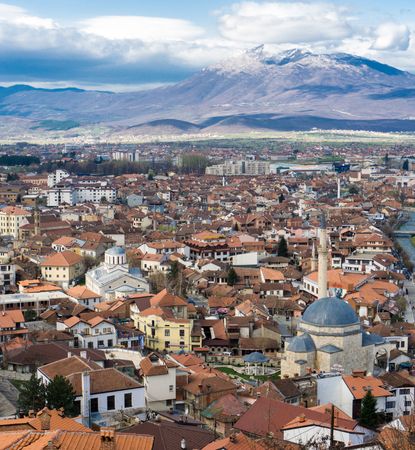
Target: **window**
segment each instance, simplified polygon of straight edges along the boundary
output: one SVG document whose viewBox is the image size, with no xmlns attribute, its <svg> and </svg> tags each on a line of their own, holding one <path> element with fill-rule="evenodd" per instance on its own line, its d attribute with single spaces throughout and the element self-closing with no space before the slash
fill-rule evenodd
<svg viewBox="0 0 415 450">
<path fill-rule="evenodd" d="M 115 396 L 113 395 L 109 396 L 107 396 L 107 410 L 114 410 L 115 408 Z"/>
<path fill-rule="evenodd" d="M 404 347 L 405 346 L 405 342 L 403 341 L 400 342 L 400 347 Z"/>
<path fill-rule="evenodd" d="M 98 398 L 92 398 L 90 401 L 90 407 L 91 413 L 97 413 L 98 411 Z"/>
<path fill-rule="evenodd" d="M 169 348 L 170 346 L 170 341 L 165 341 L 165 348 Z"/>
<path fill-rule="evenodd" d="M 403 388 L 405 389 L 400 389 L 399 392 L 400 395 L 409 395 L 410 393 L 410 389 L 408 388 Z"/>
<path fill-rule="evenodd" d="M 396 402 L 394 401 L 389 401 L 391 402 L 386 402 L 386 408 L 388 409 L 395 408 L 395 406 Z"/>
<path fill-rule="evenodd" d="M 180 329 L 180 337 L 184 337 L 185 335 L 185 330 Z"/>
<path fill-rule="evenodd" d="M 185 345 L 184 341 L 180 341 L 180 347 L 184 347 Z"/>
<path fill-rule="evenodd" d="M 169 392 L 173 392 L 173 390 L 174 386 L 173 385 L 169 385 Z"/>
<path fill-rule="evenodd" d="M 111 339 L 107 341 L 107 346 L 109 347 L 113 347 L 113 340 Z"/>
<path fill-rule="evenodd" d="M 412 403 L 411 400 L 406 400 L 404 404 L 406 408 L 407 407 L 410 407 Z"/>
<path fill-rule="evenodd" d="M 165 329 L 165 337 L 169 337 L 170 335 L 170 330 L 169 329 Z"/>
<path fill-rule="evenodd" d="M 104 341 L 103 340 L 99 340 L 98 343 L 98 347 L 103 347 L 104 345 Z"/>
<path fill-rule="evenodd" d="M 125 394 L 124 395 L 124 408 L 127 408 L 132 407 L 132 395 L 131 393 L 127 393 Z"/>
</svg>

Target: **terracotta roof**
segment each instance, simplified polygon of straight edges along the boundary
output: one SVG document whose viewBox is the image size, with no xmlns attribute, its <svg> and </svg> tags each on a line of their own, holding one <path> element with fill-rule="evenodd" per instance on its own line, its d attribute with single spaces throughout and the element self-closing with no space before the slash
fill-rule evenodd
<svg viewBox="0 0 415 450">
<path fill-rule="evenodd" d="M 44 374 L 50 379 L 53 379 L 56 375 L 67 376 L 74 373 L 81 372 L 85 370 L 100 370 L 103 368 L 96 363 L 92 361 L 88 361 L 84 359 L 77 356 L 73 356 L 71 357 L 62 359 L 48 364 L 40 367 L 39 370 Z"/>
<path fill-rule="evenodd" d="M 116 433 L 111 429 L 101 428 L 101 432 L 63 431 L 45 431 L 41 432 L 37 431 L 5 432 L 0 434 L 0 449 L 27 450 L 43 450 L 48 448 L 49 443 L 60 450 L 99 450 L 103 449 L 102 442 L 103 439 L 113 438 L 115 441 L 115 448 L 118 450 L 152 450 L 154 438 L 152 436 Z"/>
<path fill-rule="evenodd" d="M 67 291 L 67 294 L 75 298 L 79 299 L 83 299 L 100 298 L 100 295 L 92 291 L 85 286 L 78 285 L 73 287 Z"/>
<path fill-rule="evenodd" d="M 363 399 L 369 390 L 370 390 L 374 397 L 385 397 L 393 395 L 389 391 L 384 388 L 383 389 L 384 383 L 381 379 L 371 376 L 360 376 L 346 375 L 342 377 L 344 382 L 351 392 L 355 399 Z"/>
<path fill-rule="evenodd" d="M 133 389 L 142 388 L 142 385 L 133 379 L 114 368 L 100 369 L 95 369 L 89 372 L 90 376 L 90 390 L 91 394 L 95 394 L 100 393 L 116 391 L 127 389 Z M 66 378 L 70 381 L 74 388 L 76 395 L 82 395 L 82 372 L 79 372 L 66 375 Z"/>
<path fill-rule="evenodd" d="M 41 266 L 68 267 L 79 263 L 83 261 L 82 257 L 71 251 L 63 251 L 65 252 L 56 253 L 49 256 L 42 262 Z"/>
<path fill-rule="evenodd" d="M 64 416 L 63 412 L 59 410 L 51 410 L 45 407 L 36 414 L 36 417 L 27 417 L 16 419 L 8 419 L 0 420 L 0 432 L 7 430 L 8 431 L 15 429 L 22 429 L 23 426 L 26 429 L 32 429 L 40 431 L 43 430 L 55 430 L 78 431 L 91 432 L 91 430 L 74 419 Z"/>
<path fill-rule="evenodd" d="M 213 441 L 215 438 L 213 431 L 209 431 L 193 425 L 191 425 L 172 423 L 163 420 L 159 422 L 152 422 L 148 421 L 135 425 L 130 428 L 123 430 L 124 433 L 145 434 L 154 436 L 154 443 L 153 450 L 176 450 L 180 449 L 181 440 L 185 438 L 188 449 L 200 449 L 207 444 Z"/>
</svg>

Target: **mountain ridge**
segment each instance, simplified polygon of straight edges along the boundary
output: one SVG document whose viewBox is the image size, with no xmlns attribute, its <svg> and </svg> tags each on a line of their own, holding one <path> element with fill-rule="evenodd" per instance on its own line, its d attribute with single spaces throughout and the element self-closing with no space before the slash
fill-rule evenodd
<svg viewBox="0 0 415 450">
<path fill-rule="evenodd" d="M 415 75 L 377 61 L 345 53 L 317 54 L 301 49 L 294 49 L 275 55 L 266 53 L 262 45 L 249 51 L 203 69 L 190 77 L 176 84 L 145 91 L 119 93 L 71 88 L 46 89 L 23 85 L 0 87 L 0 115 L 28 120 L 37 123 L 44 121 L 75 121 L 82 126 L 101 124 L 113 129 L 138 132 L 140 128 L 148 133 L 173 132 L 183 133 L 214 128 L 218 124 L 204 125 L 216 117 L 223 117 L 222 128 L 252 130 L 292 123 L 293 117 L 297 121 L 295 128 L 302 129 L 323 124 L 349 128 L 354 122 L 358 128 L 373 125 L 375 129 L 386 127 L 384 131 L 408 128 L 414 132 L 415 105 L 407 100 L 415 97 Z M 261 122 L 258 118 L 262 113 L 268 117 Z"/>
</svg>

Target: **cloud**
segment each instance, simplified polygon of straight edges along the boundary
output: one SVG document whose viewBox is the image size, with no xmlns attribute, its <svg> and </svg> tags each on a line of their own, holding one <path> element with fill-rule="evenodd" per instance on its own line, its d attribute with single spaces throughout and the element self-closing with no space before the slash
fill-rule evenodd
<svg viewBox="0 0 415 450">
<path fill-rule="evenodd" d="M 409 29 L 406 25 L 402 24 L 392 23 L 384 23 L 379 25 L 375 32 L 376 39 L 372 46 L 373 49 L 378 50 L 393 50 L 404 51 L 409 48 L 411 34 Z"/>
<path fill-rule="evenodd" d="M 197 26 L 186 20 L 157 17 L 129 16 L 101 16 L 86 20 L 81 22 L 81 29 L 86 32 L 112 40 L 126 40 L 135 39 L 148 42 L 154 42 L 177 41 L 192 39 L 200 36 L 205 32 L 202 28 Z"/>
<path fill-rule="evenodd" d="M 122 16 L 99 16 L 64 25 L 50 18 L 35 16 L 23 8 L 0 3 L 0 82 L 6 82 L 62 83 L 65 79 L 78 86 L 134 86 L 176 82 L 188 76 L 198 69 L 231 57 L 251 47 L 265 43 L 268 51 L 276 52 L 297 46 L 320 52 L 344 51 L 370 57 L 405 68 L 409 68 L 415 52 L 409 27 L 398 23 L 386 23 L 370 27 L 350 15 L 349 10 L 327 2 L 299 1 L 292 2 L 252 1 L 235 3 L 229 8 L 215 13 L 217 20 L 217 29 L 206 30 L 191 21 L 164 17 Z"/>
<path fill-rule="evenodd" d="M 233 5 L 230 13 L 219 16 L 219 29 L 223 36 L 231 40 L 258 43 L 280 44 L 287 43 L 308 43 L 329 40 L 338 40 L 352 35 L 352 28 L 350 24 L 350 19 L 345 8 L 339 7 L 329 3 L 315 3 L 295 2 L 291 3 L 275 2 L 243 2 Z"/>
</svg>

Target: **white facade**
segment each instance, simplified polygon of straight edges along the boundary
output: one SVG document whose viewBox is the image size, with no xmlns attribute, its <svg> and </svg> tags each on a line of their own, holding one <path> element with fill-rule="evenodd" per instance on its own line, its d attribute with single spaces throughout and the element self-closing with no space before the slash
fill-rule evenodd
<svg viewBox="0 0 415 450">
<path fill-rule="evenodd" d="M 308 426 L 283 430 L 283 439 L 290 442 L 300 444 L 306 444 L 308 450 L 320 450 L 323 448 L 329 448 L 330 444 L 330 426 L 325 427 L 321 425 L 310 425 Z M 353 430 L 343 430 L 334 428 L 334 440 L 343 443 L 347 446 L 362 444 L 374 434 L 359 426 L 358 426 Z"/>
<path fill-rule="evenodd" d="M 16 266 L 13 264 L 0 264 L 0 291 L 5 292 L 11 291 L 10 290 L 11 286 L 15 286 L 16 282 Z"/>
<path fill-rule="evenodd" d="M 120 247 L 114 247 L 105 251 L 105 262 L 96 268 L 92 269 L 86 273 L 86 287 L 106 299 L 111 299 L 136 292 L 149 292 L 149 283 L 142 277 L 141 272 L 137 269 L 129 269 L 128 267 L 125 250 Z"/>
<path fill-rule="evenodd" d="M 67 331 L 74 335 L 75 341 L 75 346 L 85 348 L 93 348 L 97 349 L 106 348 L 111 348 L 117 345 L 117 334 L 115 326 L 110 321 L 104 321 L 94 326 L 89 322 L 81 319 L 77 324 L 69 327 L 63 322 L 57 322 L 57 329 Z"/>
<path fill-rule="evenodd" d="M 176 398 L 176 368 L 168 368 L 168 374 L 163 375 L 143 376 L 145 391 L 146 406 L 152 410 L 167 411 L 172 405 Z"/>
<path fill-rule="evenodd" d="M 68 172 L 67 171 L 58 169 L 54 172 L 48 175 L 47 182 L 47 184 L 49 188 L 54 186 L 70 176 Z"/>
</svg>

